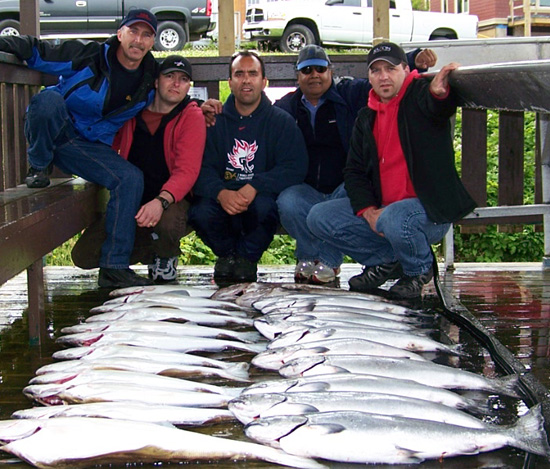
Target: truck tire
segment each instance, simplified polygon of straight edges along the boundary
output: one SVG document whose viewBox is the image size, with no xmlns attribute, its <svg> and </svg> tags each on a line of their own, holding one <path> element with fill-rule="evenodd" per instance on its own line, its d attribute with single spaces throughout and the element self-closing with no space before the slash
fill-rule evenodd
<svg viewBox="0 0 550 469">
<path fill-rule="evenodd" d="M 6 35 L 15 36 L 19 36 L 20 27 L 20 23 L 15 20 L 8 19 L 6 20 L 0 21 L 0 36 L 8 36 Z"/>
<path fill-rule="evenodd" d="M 157 51 L 177 51 L 182 50 L 187 41 L 187 35 L 183 27 L 175 22 L 169 21 L 159 22 L 155 39 L 154 49 Z"/>
<path fill-rule="evenodd" d="M 292 53 L 298 53 L 301 49 L 307 45 L 314 44 L 316 43 L 314 33 L 306 26 L 299 24 L 293 24 L 288 27 L 283 34 L 280 43 L 280 47 L 283 52 Z"/>
</svg>

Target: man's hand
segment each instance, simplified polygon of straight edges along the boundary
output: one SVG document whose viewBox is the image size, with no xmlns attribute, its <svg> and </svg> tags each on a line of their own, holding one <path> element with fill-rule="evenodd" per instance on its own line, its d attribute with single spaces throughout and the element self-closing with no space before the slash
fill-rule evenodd
<svg viewBox="0 0 550 469">
<path fill-rule="evenodd" d="M 235 215 L 246 211 L 250 202 L 240 191 L 229 190 L 227 189 L 222 189 L 218 195 L 217 200 L 225 211 L 230 215 Z"/>
<path fill-rule="evenodd" d="M 248 201 L 248 206 L 252 203 L 255 198 L 257 194 L 257 190 L 251 185 L 249 184 L 244 185 L 246 186 L 241 187 L 238 191 L 239 193 L 245 197 Z"/>
<path fill-rule="evenodd" d="M 434 66 L 437 61 L 437 54 L 433 50 L 429 49 L 424 49 L 416 55 L 415 60 L 415 66 L 419 69 L 427 69 Z"/>
<path fill-rule="evenodd" d="M 143 205 L 139 210 L 135 217 L 138 227 L 147 227 L 151 228 L 155 226 L 160 220 L 164 211 L 161 203 L 158 199 L 154 199 L 149 202 Z"/>
<path fill-rule="evenodd" d="M 444 66 L 435 76 L 432 81 L 430 85 L 430 92 L 436 96 L 444 96 L 447 94 L 449 87 L 448 77 L 451 72 L 459 67 L 458 63 L 453 62 L 449 64 Z"/>
<path fill-rule="evenodd" d="M 210 98 L 201 105 L 201 109 L 205 118 L 206 123 L 207 127 L 211 127 L 211 126 L 215 125 L 216 119 L 216 115 L 221 113 L 223 106 L 221 101 L 211 98 Z"/>
<path fill-rule="evenodd" d="M 383 237 L 384 237 L 384 234 L 376 231 L 376 224 L 379 217 L 384 209 L 377 209 L 373 207 L 368 207 L 362 214 L 363 218 L 366 220 L 373 232 L 374 232 Z"/>
</svg>

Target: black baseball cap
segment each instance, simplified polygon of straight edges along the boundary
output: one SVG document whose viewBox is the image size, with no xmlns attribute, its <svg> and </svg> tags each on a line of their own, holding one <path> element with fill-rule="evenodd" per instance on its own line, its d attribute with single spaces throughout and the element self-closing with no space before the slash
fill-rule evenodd
<svg viewBox="0 0 550 469">
<path fill-rule="evenodd" d="M 300 50 L 296 66 L 296 70 L 300 70 L 305 67 L 310 66 L 318 65 L 319 66 L 329 66 L 331 62 L 330 61 L 327 54 L 323 48 L 317 45 L 308 45 Z"/>
<path fill-rule="evenodd" d="M 123 19 L 120 24 L 119 29 L 124 26 L 130 26 L 138 22 L 143 22 L 150 26 L 155 34 L 157 33 L 157 20 L 154 14 L 148 10 L 144 9 L 131 9 Z"/>
<path fill-rule="evenodd" d="M 185 57 L 178 55 L 169 55 L 162 61 L 159 72 L 162 74 L 166 74 L 171 72 L 178 71 L 185 73 L 192 80 L 192 67 L 190 62 Z"/>
<path fill-rule="evenodd" d="M 406 55 L 404 51 L 401 47 L 394 43 L 388 42 L 384 42 L 378 44 L 371 49 L 367 57 L 367 64 L 368 68 L 376 61 L 381 60 L 385 61 L 393 65 L 398 65 L 403 62 L 408 63 Z"/>
</svg>

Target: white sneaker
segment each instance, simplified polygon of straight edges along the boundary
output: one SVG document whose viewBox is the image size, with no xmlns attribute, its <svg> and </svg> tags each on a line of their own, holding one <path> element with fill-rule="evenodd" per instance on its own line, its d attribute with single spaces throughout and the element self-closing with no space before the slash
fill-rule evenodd
<svg viewBox="0 0 550 469">
<path fill-rule="evenodd" d="M 178 257 L 162 258 L 156 256 L 154 264 L 150 264 L 148 267 L 149 275 L 154 281 L 167 282 L 176 280 L 177 276 L 177 271 Z"/>
<path fill-rule="evenodd" d="M 340 267 L 332 268 L 320 262 L 315 265 L 314 271 L 311 276 L 311 282 L 317 284 L 329 283 L 335 281 L 340 272 Z"/>
<path fill-rule="evenodd" d="M 314 261 L 299 261 L 296 265 L 294 277 L 296 281 L 309 281 L 314 271 L 316 266 Z"/>
</svg>

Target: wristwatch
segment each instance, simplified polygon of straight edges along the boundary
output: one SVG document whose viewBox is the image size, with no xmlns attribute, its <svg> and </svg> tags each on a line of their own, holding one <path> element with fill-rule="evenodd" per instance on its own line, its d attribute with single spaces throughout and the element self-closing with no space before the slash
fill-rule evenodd
<svg viewBox="0 0 550 469">
<path fill-rule="evenodd" d="M 170 203 L 168 200 L 160 196 L 156 196 L 155 199 L 159 200 L 161 202 L 163 210 L 165 210 L 169 207 Z"/>
</svg>

